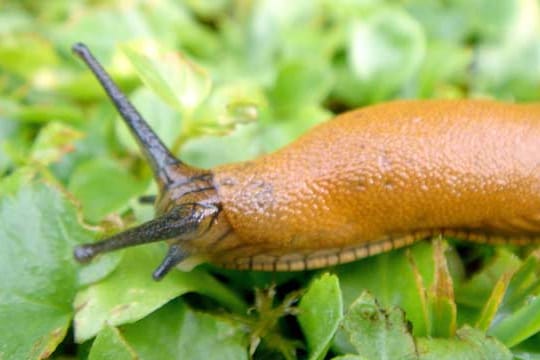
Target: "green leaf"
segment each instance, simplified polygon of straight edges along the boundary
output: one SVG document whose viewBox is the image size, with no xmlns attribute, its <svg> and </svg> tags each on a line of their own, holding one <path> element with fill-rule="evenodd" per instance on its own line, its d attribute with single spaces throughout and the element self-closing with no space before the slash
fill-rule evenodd
<svg viewBox="0 0 540 360">
<path fill-rule="evenodd" d="M 247 348 L 247 335 L 240 324 L 208 314 L 194 312 L 180 301 L 175 300 L 136 323 L 122 326 L 121 331 L 124 337 L 129 344 L 137 353 L 141 359 L 176 359 L 235 360 L 248 359 Z"/>
<path fill-rule="evenodd" d="M 58 61 L 58 56 L 51 44 L 38 36 L 33 36 L 32 34 L 24 33 L 17 37 L 17 42 L 8 36 L 0 37 L 0 67 L 6 72 L 13 72 L 20 76 L 30 78 L 39 70 L 57 65 Z"/>
<path fill-rule="evenodd" d="M 414 338 L 411 333 L 410 324 L 406 321 L 403 311 L 396 307 L 382 308 L 370 293 L 364 292 L 353 304 L 344 319 L 343 326 L 349 334 L 351 342 L 359 353 L 360 358 L 348 357 L 352 359 L 359 359 L 382 360 L 386 359 L 451 360 L 468 360 L 485 359 L 508 360 L 512 359 L 512 353 L 494 338 L 487 336 L 480 331 L 466 326 L 458 330 L 455 337 L 447 338 L 426 338 L 422 337 Z"/>
<path fill-rule="evenodd" d="M 477 0 L 475 1 L 464 1 L 460 3 L 458 8 L 468 19 L 471 30 L 475 35 L 488 41 L 492 41 L 504 37 L 506 33 L 511 32 L 513 26 L 519 26 L 519 11 L 527 10 L 527 5 L 511 0 L 500 0 L 495 3 L 489 0 Z M 528 10 L 534 11 L 532 8 Z"/>
<path fill-rule="evenodd" d="M 33 123 L 45 123 L 51 121 L 56 121 L 66 123 L 79 123 L 83 118 L 81 110 L 77 108 L 70 106 L 58 104 L 54 106 L 35 104 L 37 105 L 25 106 L 18 111 L 14 115 L 15 118 L 22 122 Z"/>
<path fill-rule="evenodd" d="M 478 319 L 476 323 L 475 327 L 483 331 L 487 331 L 495 317 L 502 303 L 509 283 L 511 279 L 513 274 L 512 272 L 508 272 L 501 276 L 495 285 L 490 296 L 486 302 Z"/>
<path fill-rule="evenodd" d="M 110 213 L 124 210 L 128 205 L 128 200 L 133 197 L 139 194 L 144 190 L 145 184 L 135 178 L 117 162 L 106 158 L 96 158 L 79 164 L 71 176 L 68 188 L 81 203 L 83 212 L 85 216 L 89 221 L 96 222 L 100 221 L 103 217 Z M 108 196 L 103 196 L 104 191 Z"/>
<path fill-rule="evenodd" d="M 337 276 L 326 273 L 312 283 L 300 302 L 298 320 L 305 336 L 308 347 L 309 355 L 309 359 L 323 359 L 327 351 L 331 341 L 342 319 L 343 307 L 341 293 L 339 286 L 339 280 Z"/>
<path fill-rule="evenodd" d="M 458 95 L 462 96 L 462 92 L 454 92 L 461 82 L 466 81 L 468 68 L 473 60 L 473 53 L 470 49 L 464 48 L 459 45 L 446 42 L 432 42 L 427 50 L 426 56 L 419 75 L 418 84 L 419 87 L 417 96 L 421 98 L 442 97 L 446 98 Z"/>
<path fill-rule="evenodd" d="M 430 242 L 420 242 L 406 249 L 402 249 L 364 259 L 360 261 L 342 266 L 337 269 L 346 308 L 365 290 L 371 291 L 384 307 L 396 305 L 404 309 L 414 326 L 413 330 L 415 335 L 427 335 L 427 315 L 424 294 L 426 290 L 433 282 L 434 274 L 433 248 Z"/>
<path fill-rule="evenodd" d="M 521 261 L 517 256 L 506 249 L 500 248 L 484 267 L 480 271 L 476 273 L 467 281 L 460 284 L 456 288 L 455 295 L 457 304 L 480 309 L 484 306 L 493 290 L 498 280 L 506 273 L 515 271 L 520 265 Z"/>
<path fill-rule="evenodd" d="M 63 155 L 74 150 L 74 142 L 82 137 L 84 135 L 73 128 L 57 122 L 51 122 L 42 128 L 37 138 L 34 142 L 32 147 L 31 154 L 32 159 L 42 164 L 47 165 L 60 160 Z"/>
<path fill-rule="evenodd" d="M 0 179 L 0 200 L 3 196 L 16 193 L 23 185 L 30 183 L 31 180 L 35 178 L 37 171 L 35 168 L 29 166 L 27 167 L 21 167 L 16 170 L 8 176 Z"/>
<path fill-rule="evenodd" d="M 514 313 L 492 326 L 488 333 L 500 340 L 506 345 L 511 347 L 519 343 L 540 331 L 540 297 L 533 297 L 530 301 Z"/>
<path fill-rule="evenodd" d="M 74 322 L 75 338 L 77 342 L 82 342 L 91 338 L 107 325 L 115 326 L 139 320 L 159 308 L 172 299 L 185 293 L 194 291 L 212 297 L 231 308 L 240 311 L 245 308 L 243 302 L 232 292 L 211 276 L 206 273 L 196 269 L 190 272 L 172 271 L 164 280 L 157 282 L 152 280 L 151 273 L 160 262 L 165 253 L 162 248 L 154 245 L 125 250 L 122 261 L 112 274 L 99 282 L 78 293 L 74 306 L 77 310 Z"/>
<path fill-rule="evenodd" d="M 445 245 L 440 238 L 434 239 L 434 249 L 435 277 L 434 282 L 431 288 L 427 293 L 427 300 L 429 311 L 429 323 L 427 335 L 435 337 L 450 337 L 454 335 L 456 330 L 456 315 L 457 311 L 454 299 L 453 281 L 450 276 L 444 252 Z"/>
<path fill-rule="evenodd" d="M 525 101 L 538 101 L 540 70 L 537 65 L 539 60 L 538 51 L 540 44 L 539 30 L 540 22 L 538 2 L 529 0 L 518 2 L 510 0 L 504 0 L 497 2 L 497 6 L 487 6 L 487 0 L 477 0 L 478 4 L 470 4 L 474 8 L 483 7 L 482 11 L 476 11 L 476 25 L 480 33 L 488 39 L 478 45 L 476 54 L 473 87 L 474 92 L 485 94 L 495 94 L 498 98 L 517 99 Z M 488 17 L 493 12 L 500 16 L 492 17 L 495 21 L 485 22 L 484 16 Z"/>
<path fill-rule="evenodd" d="M 529 360 L 538 360 L 540 357 L 540 333 L 538 333 L 533 336 L 527 339 L 527 340 L 512 348 L 512 352 L 516 359 L 523 360 L 531 359 Z"/>
<path fill-rule="evenodd" d="M 345 78 L 345 85 L 350 84 L 354 86 L 346 89 L 351 92 L 348 96 L 355 100 L 361 100 L 360 95 L 368 98 L 370 102 L 380 101 L 396 91 L 418 71 L 425 55 L 426 42 L 424 33 L 416 20 L 397 8 L 383 7 L 367 17 L 354 21 L 350 34 L 348 58 L 353 77 L 349 80 Z M 352 76 L 350 72 L 343 76 Z M 356 89 L 357 93 L 352 92 Z"/>
<path fill-rule="evenodd" d="M 471 30 L 467 18 L 467 13 L 463 11 L 462 7 L 468 2 L 465 1 L 454 2 L 450 7 L 447 3 L 418 0 L 409 2 L 405 5 L 407 10 L 416 20 L 420 22 L 427 36 L 430 41 L 429 45 L 432 45 L 431 41 L 435 42 L 441 41 L 447 44 L 454 44 L 462 46 Z M 457 56 L 453 52 L 452 57 Z M 444 67 L 446 65 L 440 64 Z"/>
<path fill-rule="evenodd" d="M 139 75 L 146 84 L 168 104 L 179 111 L 189 114 L 194 110 L 205 100 L 209 93 L 211 88 L 211 80 L 206 70 L 190 61 L 184 56 L 177 52 L 163 49 L 156 43 L 147 42 L 137 46 L 126 46 L 122 49 Z"/>
<path fill-rule="evenodd" d="M 505 296 L 496 316 L 488 332 L 491 335 L 496 337 L 506 345 L 510 347 L 514 346 L 525 340 L 540 331 L 540 280 L 537 275 L 540 268 L 540 262 L 536 254 L 531 255 L 515 273 L 509 283 Z"/>
<path fill-rule="evenodd" d="M 455 338 L 447 339 L 419 338 L 416 340 L 418 359 L 423 360 L 476 360 L 480 359 L 499 360 L 509 360 L 513 359 L 511 352 L 500 343 L 497 339 L 487 336 L 481 331 L 465 326 L 457 331 Z"/>
<path fill-rule="evenodd" d="M 107 360 L 111 359 L 120 360 L 133 360 L 137 359 L 137 356 L 127 343 L 120 333 L 116 328 L 107 326 L 97 336 L 92 345 L 88 358 L 88 360 Z"/>
<path fill-rule="evenodd" d="M 94 260 L 91 263 L 82 265 L 79 270 L 79 274 L 78 281 L 81 286 L 85 286 L 96 282 L 110 274 L 114 269 L 118 266 L 122 259 L 121 253 L 112 253 Z"/>
<path fill-rule="evenodd" d="M 57 24 L 49 24 L 49 36 L 56 46 L 65 53 L 69 55 L 69 50 L 74 43 L 82 41 L 86 43 L 92 50 L 98 59 L 106 64 L 112 57 L 115 48 L 118 44 L 135 38 L 146 37 L 151 37 L 152 33 L 148 23 L 140 9 L 135 6 L 131 7 L 120 7 L 115 4 L 109 3 L 102 6 L 94 7 L 83 7 L 81 10 L 84 16 L 77 16 L 69 17 L 70 21 L 64 21 Z"/>
<path fill-rule="evenodd" d="M 226 136 L 204 136 L 197 138 L 188 140 L 182 148 L 181 157 L 188 163 L 196 164 L 201 167 L 207 168 L 229 162 L 247 160 L 254 157 L 261 152 L 260 145 L 256 137 L 258 128 L 257 124 L 238 125 L 236 129 Z"/>
<path fill-rule="evenodd" d="M 225 84 L 221 84 L 215 87 L 205 103 L 194 113 L 189 125 L 185 130 L 183 136 L 191 138 L 201 135 L 227 135 L 233 130 L 236 125 L 256 122 L 259 118 L 260 109 L 267 105 L 267 100 L 265 95 L 261 86 L 252 80 L 235 79 Z"/>
<path fill-rule="evenodd" d="M 290 62 L 281 66 L 273 88 L 269 91 L 269 97 L 272 109 L 278 114 L 278 117 L 288 113 L 294 113 L 297 108 L 311 104 L 317 104 L 327 96 L 330 90 L 332 83 L 331 73 L 321 64 L 314 62 L 309 63 L 301 62 Z"/>
<path fill-rule="evenodd" d="M 47 358 L 64 338 L 72 317 L 72 303 L 77 287 L 77 268 L 72 257 L 72 249 L 77 244 L 90 241 L 89 233 L 80 226 L 74 206 L 56 190 L 41 184 L 24 185 L 16 194 L 2 197 L 0 201 L 0 271 L 0 330 L 2 337 L 0 344 L 0 357 L 7 359 L 24 359 Z"/>
<path fill-rule="evenodd" d="M 272 118 L 272 115 L 261 117 L 262 124 L 261 129 L 260 140 L 262 144 L 263 153 L 272 152 L 287 145 L 316 125 L 331 118 L 331 114 L 325 109 L 318 105 L 316 106 L 299 106 L 285 118 Z"/>
<path fill-rule="evenodd" d="M 389 309 L 383 309 L 371 294 L 364 292 L 351 306 L 343 321 L 343 325 L 345 330 L 349 335 L 351 343 L 356 349 L 360 355 L 370 359 L 376 359 L 387 360 L 411 358 L 416 352 L 415 344 L 412 335 L 410 326 L 406 324 L 404 311 L 396 307 Z"/>
<path fill-rule="evenodd" d="M 507 293 L 505 297 L 503 305 L 500 309 L 504 312 L 510 312 L 516 310 L 524 303 L 528 302 L 530 295 L 538 295 L 540 292 L 540 278 L 538 274 L 540 267 L 540 251 L 537 250 L 530 255 L 515 272 L 508 285 Z"/>
<path fill-rule="evenodd" d="M 8 107 L 13 103 L 1 100 L 0 98 L 0 174 L 4 172 L 10 165 L 11 167 L 12 158 L 9 153 L 10 147 L 8 142 L 18 138 L 21 136 L 20 131 L 21 125 L 17 122 L 11 119 L 10 115 L 4 115 L 3 112 L 6 111 L 6 107 Z"/>
<path fill-rule="evenodd" d="M 347 355 L 338 356 L 331 359 L 334 360 L 370 360 L 372 359 L 368 359 L 362 356 L 356 355 L 347 354 Z"/>
<path fill-rule="evenodd" d="M 8 34 L 17 31 L 21 31 L 28 28 L 32 23 L 32 18 L 27 14 L 16 9 L 10 9 L 7 6 L 0 14 L 0 34 Z"/>
</svg>

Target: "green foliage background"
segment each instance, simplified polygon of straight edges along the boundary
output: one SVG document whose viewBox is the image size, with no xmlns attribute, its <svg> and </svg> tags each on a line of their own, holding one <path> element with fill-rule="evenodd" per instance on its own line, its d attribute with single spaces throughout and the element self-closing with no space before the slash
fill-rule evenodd
<svg viewBox="0 0 540 360">
<path fill-rule="evenodd" d="M 57 1 L 5 0 L 0 3 L 0 359 L 78 358 L 105 359 L 272 359 L 277 358 L 402 359 L 540 359 L 540 255 L 531 248 L 484 247 L 440 239 L 330 269 L 298 273 L 229 272 L 206 265 L 188 273 L 175 271 L 158 284 L 149 276 L 164 254 L 164 244 L 155 244 L 103 256 L 88 266 L 77 265 L 70 254 L 74 245 L 88 242 L 153 217 L 152 209 L 137 202 L 138 197 L 157 192 L 137 147 L 92 76 L 70 52 L 71 44 L 81 41 L 88 45 L 167 144 L 186 162 L 202 167 L 249 159 L 282 147 L 334 113 L 395 98 L 487 98 L 519 102 L 540 100 L 540 0 L 315 0 Z"/>
</svg>

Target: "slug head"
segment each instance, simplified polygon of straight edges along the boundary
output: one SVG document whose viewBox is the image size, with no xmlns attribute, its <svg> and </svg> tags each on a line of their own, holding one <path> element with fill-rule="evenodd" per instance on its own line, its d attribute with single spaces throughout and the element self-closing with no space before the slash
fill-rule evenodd
<svg viewBox="0 0 540 360">
<path fill-rule="evenodd" d="M 159 184 L 159 194 L 155 203 L 157 215 L 155 219 L 107 238 L 99 242 L 77 246 L 74 250 L 74 258 L 80 262 L 87 262 L 99 254 L 127 247 L 153 242 L 167 240 L 170 246 L 167 255 L 153 274 L 155 280 L 161 279 L 175 266 L 188 257 L 199 253 L 212 242 L 212 239 L 229 227 L 226 220 L 222 219 L 220 202 L 210 172 L 188 166 L 175 157 L 166 147 L 94 57 L 85 45 L 78 43 L 73 46 L 73 50 L 88 66 L 101 84 L 136 139 L 152 169 L 154 177 Z"/>
</svg>

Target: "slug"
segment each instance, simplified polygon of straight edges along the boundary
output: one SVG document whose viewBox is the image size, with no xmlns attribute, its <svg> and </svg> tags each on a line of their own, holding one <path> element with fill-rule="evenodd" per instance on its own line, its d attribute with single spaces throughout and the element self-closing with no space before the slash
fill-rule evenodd
<svg viewBox="0 0 540 360">
<path fill-rule="evenodd" d="M 169 243 L 168 253 L 152 275 L 158 281 L 177 264 L 193 261 L 205 261 L 229 268 L 271 271 L 290 271 L 312 269 L 344 263 L 411 244 L 416 241 L 440 234 L 483 243 L 531 244 L 540 240 L 540 104 L 513 104 L 481 100 L 450 100 L 396 101 L 363 108 L 345 113 L 314 128 L 295 142 L 276 152 L 254 160 L 220 166 L 210 170 L 198 169 L 184 164 L 169 151 L 85 46 L 77 43 L 72 49 L 92 70 L 137 140 L 160 187 L 155 203 L 157 218 L 101 241 L 76 247 L 73 254 L 79 262 L 89 261 L 98 254 L 130 246 L 165 240 Z"/>
</svg>

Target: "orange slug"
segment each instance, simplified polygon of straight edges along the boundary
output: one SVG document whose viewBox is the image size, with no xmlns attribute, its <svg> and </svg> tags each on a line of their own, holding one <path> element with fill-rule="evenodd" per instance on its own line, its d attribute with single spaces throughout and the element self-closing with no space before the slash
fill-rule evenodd
<svg viewBox="0 0 540 360">
<path fill-rule="evenodd" d="M 76 44 L 72 49 L 91 68 L 135 136 L 152 168 L 160 190 L 156 202 L 157 218 L 98 242 L 77 247 L 73 253 L 78 261 L 87 261 L 101 253 L 139 244 L 167 240 L 170 246 L 167 255 L 153 275 L 158 281 L 171 269 L 187 259 L 210 262 L 228 268 L 279 271 L 304 270 L 339 264 L 411 244 L 416 241 L 440 234 L 483 243 L 529 244 L 540 240 L 540 104 L 512 104 L 480 100 L 445 100 L 397 101 L 363 108 L 346 113 L 316 127 L 295 142 L 276 152 L 251 161 L 225 165 L 209 170 L 197 169 L 186 165 L 172 155 L 84 45 Z"/>
</svg>

